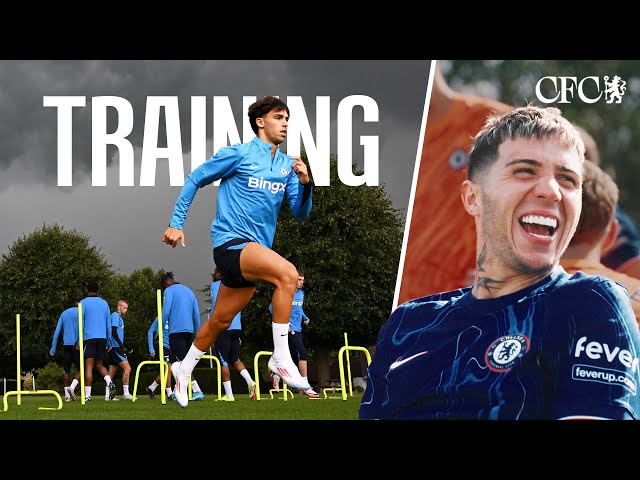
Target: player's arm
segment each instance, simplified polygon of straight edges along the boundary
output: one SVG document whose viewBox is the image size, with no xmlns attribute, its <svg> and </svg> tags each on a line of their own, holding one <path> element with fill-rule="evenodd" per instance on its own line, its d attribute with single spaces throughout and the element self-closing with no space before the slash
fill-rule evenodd
<svg viewBox="0 0 640 480">
<path fill-rule="evenodd" d="M 182 247 L 186 246 L 183 230 L 189 208 L 198 190 L 199 189 L 233 173 L 242 160 L 241 154 L 239 155 L 237 146 L 222 147 L 218 153 L 199 166 L 190 174 L 186 178 L 182 189 L 177 199 L 169 225 L 163 234 L 162 241 L 170 245 L 175 248 L 180 241 Z"/>
<path fill-rule="evenodd" d="M 162 310 L 162 325 L 166 325 L 168 321 L 173 301 L 173 294 L 172 289 L 165 290 L 163 303 Z M 162 328 L 158 324 L 158 329 Z"/>
<path fill-rule="evenodd" d="M 303 220 L 309 216 L 312 206 L 312 193 L 314 184 L 309 175 L 306 166 L 300 157 L 291 157 L 294 161 L 292 165 L 292 170 L 287 178 L 286 197 L 293 215 L 296 219 Z"/>
<path fill-rule="evenodd" d="M 638 370 L 638 357 L 640 353 L 640 334 L 628 295 L 623 287 L 612 281 L 597 277 L 581 299 L 570 303 L 573 307 L 566 325 L 555 330 L 558 334 L 556 346 L 546 350 L 545 364 L 552 367 L 556 375 L 556 383 L 552 418 L 567 420 L 576 419 L 640 419 L 640 400 L 637 393 L 640 383 L 640 374 Z"/>
<path fill-rule="evenodd" d="M 119 337 L 118 333 L 117 328 L 116 326 L 112 326 L 111 329 L 111 334 L 113 338 L 116 342 L 117 343 L 119 348 L 121 349 L 123 348 L 123 344 Z"/>
<path fill-rule="evenodd" d="M 196 299 L 194 299 L 193 305 L 193 309 L 192 313 L 194 330 L 194 334 L 199 330 L 201 322 L 200 321 L 200 315 L 198 303 Z"/>
<path fill-rule="evenodd" d="M 50 351 L 50 355 L 54 355 L 56 351 L 59 335 L 61 331 L 62 323 L 62 316 L 60 316 L 54 333 L 51 347 Z"/>
<path fill-rule="evenodd" d="M 148 336 L 148 341 L 149 353 L 150 355 L 155 356 L 155 350 L 153 346 L 153 342 L 156 331 L 157 333 L 158 323 L 158 319 L 156 316 L 156 318 L 149 328 L 147 336 Z"/>
</svg>

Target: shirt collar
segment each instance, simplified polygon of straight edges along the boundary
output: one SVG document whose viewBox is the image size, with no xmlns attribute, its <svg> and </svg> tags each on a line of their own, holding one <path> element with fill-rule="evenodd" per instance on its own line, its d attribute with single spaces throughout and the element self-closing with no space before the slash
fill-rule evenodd
<svg viewBox="0 0 640 480">
<path fill-rule="evenodd" d="M 269 152 L 270 152 L 273 145 L 268 143 L 256 136 L 252 141 L 254 143 L 262 150 Z M 276 146 L 276 155 L 278 154 L 279 150 L 279 146 Z"/>
</svg>

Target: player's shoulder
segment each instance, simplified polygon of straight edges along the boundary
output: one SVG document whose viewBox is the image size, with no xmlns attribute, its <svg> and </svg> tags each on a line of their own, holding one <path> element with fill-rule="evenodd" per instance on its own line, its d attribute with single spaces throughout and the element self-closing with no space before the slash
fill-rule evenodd
<svg viewBox="0 0 640 480">
<path fill-rule="evenodd" d="M 416 313 L 421 314 L 438 308 L 438 310 L 451 305 L 457 304 L 459 300 L 471 291 L 471 286 L 465 288 L 457 289 L 421 297 L 410 300 L 398 306 L 393 312 L 392 316 L 400 317 L 409 314 L 411 315 Z"/>
<path fill-rule="evenodd" d="M 570 303 L 574 301 L 579 302 L 584 308 L 591 302 L 597 302 L 624 297 L 628 297 L 627 290 L 622 284 L 612 279 L 599 274 L 588 274 L 581 271 L 578 271 L 572 274 L 565 273 L 556 284 L 554 290 L 555 295 L 563 302 Z"/>
</svg>

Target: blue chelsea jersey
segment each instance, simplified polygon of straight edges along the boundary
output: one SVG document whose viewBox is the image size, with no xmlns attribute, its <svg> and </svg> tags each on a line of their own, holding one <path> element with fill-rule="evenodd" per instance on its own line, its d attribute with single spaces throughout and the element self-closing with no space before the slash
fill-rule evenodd
<svg viewBox="0 0 640 480">
<path fill-rule="evenodd" d="M 496 299 L 476 300 L 470 288 L 424 297 L 404 304 L 397 308 L 379 332 L 376 351 L 368 370 L 367 385 L 358 416 L 364 419 L 640 419 L 638 356 L 640 351 L 640 335 L 628 296 L 622 286 L 601 276 L 589 276 L 579 272 L 571 276 L 559 268 L 538 284 Z"/>
</svg>

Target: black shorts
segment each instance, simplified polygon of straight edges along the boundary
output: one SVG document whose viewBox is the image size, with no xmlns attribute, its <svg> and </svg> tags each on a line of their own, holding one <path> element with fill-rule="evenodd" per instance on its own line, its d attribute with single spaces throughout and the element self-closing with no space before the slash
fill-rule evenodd
<svg viewBox="0 0 640 480">
<path fill-rule="evenodd" d="M 217 356 L 222 364 L 229 366 L 240 360 L 241 334 L 241 330 L 227 330 L 221 333 L 217 340 L 215 341 L 215 345 Z"/>
<path fill-rule="evenodd" d="M 72 345 L 63 345 L 63 369 L 64 373 L 69 374 L 73 363 L 76 367 L 80 371 L 80 353 L 79 349 Z"/>
<path fill-rule="evenodd" d="M 118 347 L 114 347 L 109 350 L 107 356 L 108 354 L 108 361 L 109 365 L 118 366 L 121 362 L 128 361 L 127 357 Z"/>
<path fill-rule="evenodd" d="M 219 268 L 223 276 L 221 280 L 222 284 L 230 288 L 256 287 L 256 283 L 245 280 L 241 273 L 240 264 L 240 255 L 245 244 L 251 241 L 240 238 L 236 238 L 225 243 L 213 249 L 213 257 L 215 265 Z M 230 248 L 239 245 L 243 246 L 240 248 Z"/>
<path fill-rule="evenodd" d="M 302 332 L 289 332 L 288 338 L 288 342 L 291 355 L 294 362 L 297 366 L 299 360 L 308 360 L 308 355 L 306 349 L 303 342 Z"/>
<path fill-rule="evenodd" d="M 103 360 L 106 349 L 106 338 L 94 338 L 92 339 L 87 339 L 84 343 L 84 356 L 85 360 L 89 358 L 93 358 L 97 360 Z"/>
<path fill-rule="evenodd" d="M 163 345 L 163 351 L 164 361 L 167 363 L 171 363 L 170 358 L 171 352 L 170 347 L 166 346 Z M 159 346 L 156 342 L 154 345 L 155 346 L 155 350 L 158 356 L 158 358 L 160 353 Z"/>
<path fill-rule="evenodd" d="M 183 360 L 191 346 L 193 339 L 193 333 L 189 332 L 177 332 L 169 335 L 170 355 L 170 363 L 172 363 Z"/>
</svg>

